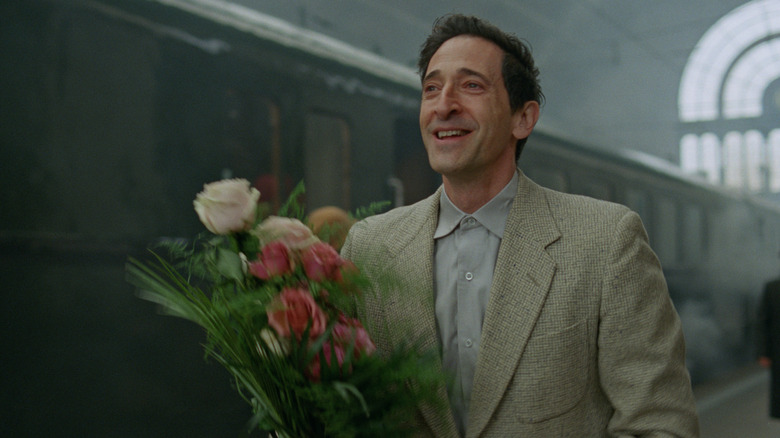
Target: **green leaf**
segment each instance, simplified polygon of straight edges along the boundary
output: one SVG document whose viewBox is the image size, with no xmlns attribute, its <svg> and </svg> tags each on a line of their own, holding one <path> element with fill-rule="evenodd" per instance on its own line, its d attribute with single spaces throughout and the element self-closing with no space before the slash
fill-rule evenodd
<svg viewBox="0 0 780 438">
<path fill-rule="evenodd" d="M 287 217 L 303 220 L 305 216 L 304 207 L 300 204 L 299 199 L 305 194 L 305 186 L 303 180 L 296 185 L 286 201 L 279 210 L 278 216 Z"/>
<path fill-rule="evenodd" d="M 391 206 L 391 201 L 381 201 L 379 202 L 373 202 L 367 207 L 362 207 L 358 208 L 352 216 L 354 219 L 359 220 L 378 214 L 387 209 L 387 207 Z"/>
<path fill-rule="evenodd" d="M 359 401 L 367 418 L 371 415 L 367 404 L 363 396 L 357 388 L 353 385 L 348 383 L 336 381 L 337 382 L 333 382 L 333 387 L 344 400 L 348 403 L 350 396 L 350 394 Z"/>
<path fill-rule="evenodd" d="M 244 277 L 242 266 L 242 261 L 240 257 L 237 253 L 225 248 L 217 248 L 217 269 L 220 274 L 227 278 L 241 281 Z"/>
</svg>

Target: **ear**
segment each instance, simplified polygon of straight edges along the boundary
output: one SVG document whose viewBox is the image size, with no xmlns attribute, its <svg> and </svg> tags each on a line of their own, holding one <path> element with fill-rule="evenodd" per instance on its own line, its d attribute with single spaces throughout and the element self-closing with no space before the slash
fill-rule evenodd
<svg viewBox="0 0 780 438">
<path fill-rule="evenodd" d="M 514 137 L 517 139 L 527 138 L 531 133 L 539 118 L 540 110 L 539 103 L 535 101 L 528 101 L 513 114 L 513 128 L 512 132 Z"/>
</svg>

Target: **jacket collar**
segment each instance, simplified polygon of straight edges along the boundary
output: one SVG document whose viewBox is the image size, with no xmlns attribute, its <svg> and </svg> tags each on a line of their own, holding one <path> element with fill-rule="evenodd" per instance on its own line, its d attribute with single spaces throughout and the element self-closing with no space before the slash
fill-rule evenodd
<svg viewBox="0 0 780 438">
<path fill-rule="evenodd" d="M 480 351 L 474 379 L 469 415 L 467 437 L 477 436 L 483 431 L 505 393 L 532 331 L 540 314 L 556 270 L 556 263 L 546 251 L 547 247 L 559 239 L 561 235 L 543 189 L 521 174 L 516 197 L 508 218 L 503 240 L 500 247 L 489 301 L 483 325 Z"/>
</svg>

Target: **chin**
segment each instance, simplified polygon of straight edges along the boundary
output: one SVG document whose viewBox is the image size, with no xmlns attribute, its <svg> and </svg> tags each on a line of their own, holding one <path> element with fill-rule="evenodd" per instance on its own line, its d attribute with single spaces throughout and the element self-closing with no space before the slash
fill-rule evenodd
<svg viewBox="0 0 780 438">
<path fill-rule="evenodd" d="M 445 175 L 451 172 L 455 167 L 451 164 L 442 162 L 441 160 L 429 160 L 429 164 L 432 170 L 440 174 Z"/>
</svg>

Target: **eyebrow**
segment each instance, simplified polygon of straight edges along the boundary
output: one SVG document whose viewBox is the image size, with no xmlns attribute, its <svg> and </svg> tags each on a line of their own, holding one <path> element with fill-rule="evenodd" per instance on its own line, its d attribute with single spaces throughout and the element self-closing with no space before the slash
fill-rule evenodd
<svg viewBox="0 0 780 438">
<path fill-rule="evenodd" d="M 488 83 L 492 82 L 483 74 L 474 70 L 464 67 L 457 69 L 457 74 L 468 76 L 475 76 L 479 78 Z M 423 82 L 441 75 L 441 70 L 433 70 L 424 77 Z"/>
</svg>

